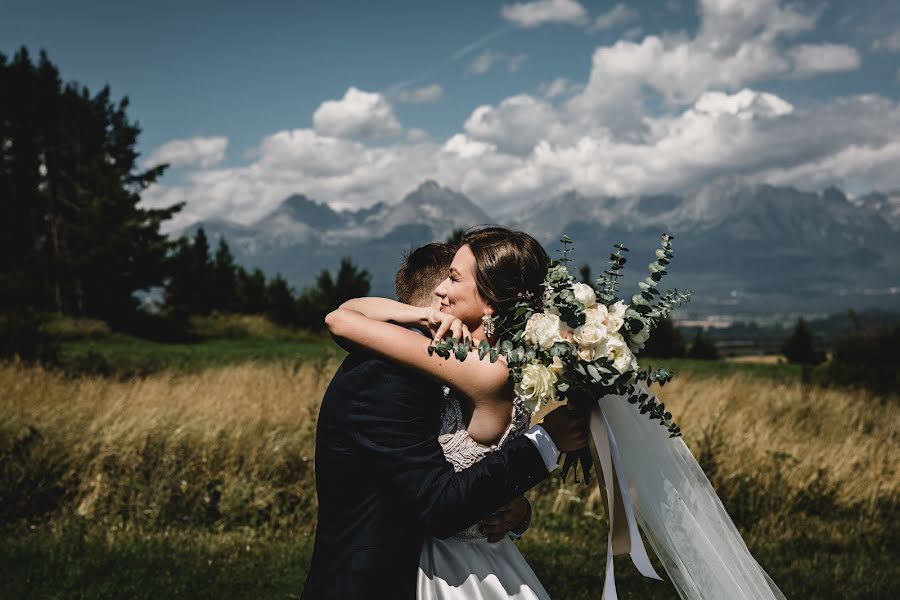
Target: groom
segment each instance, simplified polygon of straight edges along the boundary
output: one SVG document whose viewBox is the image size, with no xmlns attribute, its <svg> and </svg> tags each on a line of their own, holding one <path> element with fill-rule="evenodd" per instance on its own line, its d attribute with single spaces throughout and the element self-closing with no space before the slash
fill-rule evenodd
<svg viewBox="0 0 900 600">
<path fill-rule="evenodd" d="M 537 426 L 458 474 L 444 458 L 439 441 L 442 387 L 436 382 L 356 348 L 339 367 L 324 396 L 317 425 L 315 464 L 319 509 L 313 557 L 302 596 L 304 600 L 383 598 L 414 600 L 419 553 L 426 535 L 448 537 L 485 517 L 546 478 L 556 466 L 559 452 L 583 448 L 587 443 L 587 422 L 573 417 L 565 406 L 553 411 Z M 397 275 L 398 297 L 411 292 L 412 303 L 428 307 L 433 301 L 433 291 L 445 277 L 453 254 L 445 244 L 429 244 L 409 254 Z"/>
</svg>

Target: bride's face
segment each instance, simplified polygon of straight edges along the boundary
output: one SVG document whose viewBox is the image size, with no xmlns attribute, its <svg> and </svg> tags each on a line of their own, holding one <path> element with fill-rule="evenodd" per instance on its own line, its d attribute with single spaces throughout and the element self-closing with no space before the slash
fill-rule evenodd
<svg viewBox="0 0 900 600">
<path fill-rule="evenodd" d="M 479 295 L 475 279 L 475 270 L 476 262 L 475 257 L 468 245 L 463 245 L 456 253 L 449 269 L 449 276 L 439 284 L 435 291 L 436 296 L 440 298 L 440 311 L 454 315 L 461 320 L 473 332 L 482 325 L 481 320 L 484 313 L 493 314 L 493 310 Z"/>
</svg>

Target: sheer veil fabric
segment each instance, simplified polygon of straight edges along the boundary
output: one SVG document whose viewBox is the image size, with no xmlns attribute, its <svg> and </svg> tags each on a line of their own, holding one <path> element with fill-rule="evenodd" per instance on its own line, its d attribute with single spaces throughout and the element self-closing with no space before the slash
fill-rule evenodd
<svg viewBox="0 0 900 600">
<path fill-rule="evenodd" d="M 785 596 L 753 557 L 705 474 L 688 448 L 680 437 L 670 438 L 667 430 L 629 404 L 625 396 L 608 395 L 599 399 L 598 404 L 607 425 L 611 444 L 617 447 L 620 463 L 616 465 L 631 501 L 634 516 L 681 598 L 688 600 L 785 600 Z"/>
</svg>

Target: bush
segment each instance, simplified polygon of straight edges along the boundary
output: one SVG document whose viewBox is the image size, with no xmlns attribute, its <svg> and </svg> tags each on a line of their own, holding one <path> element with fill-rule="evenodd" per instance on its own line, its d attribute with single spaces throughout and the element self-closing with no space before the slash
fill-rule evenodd
<svg viewBox="0 0 900 600">
<path fill-rule="evenodd" d="M 641 357 L 668 358 L 680 358 L 685 356 L 686 350 L 685 345 L 680 333 L 670 318 L 665 318 L 658 321 L 651 331 L 650 336 L 641 352 Z"/>
<path fill-rule="evenodd" d="M 791 335 L 784 342 L 781 348 L 781 352 L 789 362 L 804 365 L 816 365 L 822 363 L 825 358 L 824 352 L 815 350 L 814 345 L 814 337 L 812 332 L 807 325 L 803 318 L 799 318 Z"/>
<path fill-rule="evenodd" d="M 822 377 L 825 383 L 847 386 L 862 386 L 881 394 L 896 393 L 900 388 L 900 367 L 896 358 L 900 355 L 900 325 L 892 330 L 880 330 L 865 332 L 860 331 L 849 334 L 835 341 L 832 348 L 833 352 L 832 360 L 823 368 Z"/>
<path fill-rule="evenodd" d="M 688 358 L 703 360 L 716 360 L 720 358 L 718 350 L 713 340 L 700 329 L 695 335 L 689 346 L 688 353 Z"/>
<path fill-rule="evenodd" d="M 17 358 L 26 362 L 39 362 L 53 364 L 58 361 L 58 346 L 57 341 L 49 332 L 47 328 L 48 317 L 30 309 L 8 311 L 0 316 L 0 359 L 10 359 Z"/>
</svg>

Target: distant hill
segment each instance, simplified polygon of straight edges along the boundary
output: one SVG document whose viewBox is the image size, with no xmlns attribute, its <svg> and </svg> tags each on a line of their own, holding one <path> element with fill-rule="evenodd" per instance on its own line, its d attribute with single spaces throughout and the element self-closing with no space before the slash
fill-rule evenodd
<svg viewBox="0 0 900 600">
<path fill-rule="evenodd" d="M 662 231 L 674 235 L 675 258 L 663 286 L 692 290 L 694 299 L 685 307 L 691 314 L 767 314 L 785 312 L 839 312 L 851 308 L 897 308 L 900 298 L 900 193 L 873 193 L 852 200 L 836 187 L 817 192 L 746 182 L 738 178 L 724 178 L 681 195 L 617 197 L 590 197 L 571 191 L 518 208 L 514 214 L 490 216 L 466 196 L 428 180 L 394 204 L 380 203 L 360 211 L 336 211 L 301 194 L 289 196 L 272 212 L 250 226 L 215 220 L 193 224 L 186 234 L 202 225 L 211 237 L 225 236 L 240 263 L 272 273 L 281 272 L 298 289 L 310 283 L 321 269 L 336 269 L 341 256 L 348 255 L 373 273 L 373 293 L 391 296 L 394 273 L 404 250 L 434 240 L 444 240 L 456 228 L 494 222 L 527 231 L 541 241 L 552 255 L 563 232 L 575 240 L 574 264 L 589 263 L 597 275 L 604 270 L 612 243 L 622 243 L 631 248 L 623 288 L 629 297 L 637 280 L 644 277 Z"/>
</svg>

